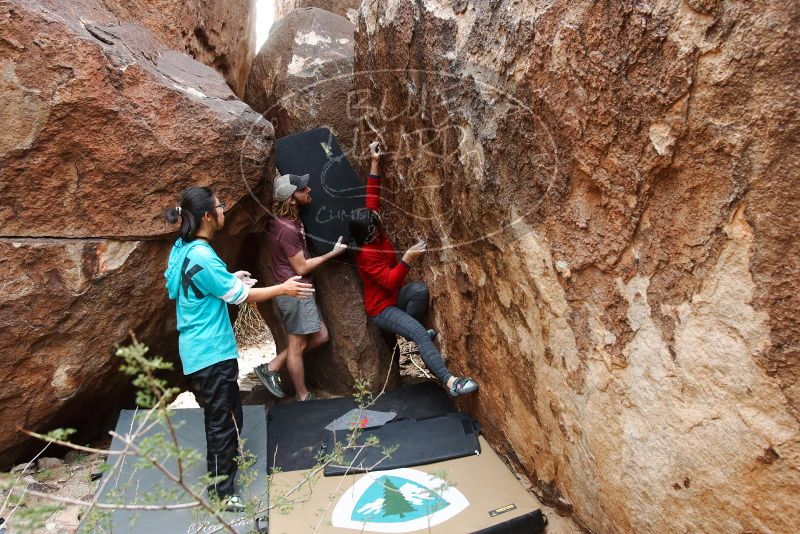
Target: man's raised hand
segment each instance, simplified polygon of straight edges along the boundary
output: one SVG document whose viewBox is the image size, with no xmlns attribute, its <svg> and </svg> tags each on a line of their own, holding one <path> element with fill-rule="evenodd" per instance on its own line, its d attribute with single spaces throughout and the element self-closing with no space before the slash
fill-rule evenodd
<svg viewBox="0 0 800 534">
<path fill-rule="evenodd" d="M 340 236 L 337 241 L 334 245 L 332 250 L 330 253 L 331 257 L 335 257 L 345 252 L 348 248 L 346 244 L 342 243 L 343 239 L 343 236 Z"/>
</svg>

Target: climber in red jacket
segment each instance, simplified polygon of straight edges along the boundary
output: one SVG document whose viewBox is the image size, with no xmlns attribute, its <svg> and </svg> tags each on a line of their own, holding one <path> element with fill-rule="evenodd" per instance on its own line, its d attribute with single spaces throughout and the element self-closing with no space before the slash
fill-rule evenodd
<svg viewBox="0 0 800 534">
<path fill-rule="evenodd" d="M 379 328 L 402 336 L 416 343 L 427 366 L 447 388 L 450 395 L 454 397 L 474 392 L 479 388 L 477 382 L 470 378 L 453 376 L 447 368 L 433 341 L 436 335 L 435 331 L 426 329 L 421 323 L 428 308 L 429 290 L 425 284 L 417 281 L 403 284 L 414 260 L 426 252 L 426 243 L 421 241 L 410 247 L 398 262 L 396 250 L 382 229 L 380 214 L 380 149 L 377 141 L 370 144 L 372 162 L 367 184 L 366 207 L 354 211 L 348 224 L 351 237 L 359 248 L 356 260 L 364 291 L 364 304 L 368 315 Z"/>
</svg>

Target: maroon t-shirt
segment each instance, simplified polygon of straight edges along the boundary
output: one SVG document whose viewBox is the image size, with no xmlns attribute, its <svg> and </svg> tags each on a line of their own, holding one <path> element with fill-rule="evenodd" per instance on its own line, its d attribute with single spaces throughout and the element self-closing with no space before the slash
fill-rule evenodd
<svg viewBox="0 0 800 534">
<path fill-rule="evenodd" d="M 305 237 L 305 231 L 301 221 L 294 222 L 289 219 L 281 217 L 271 217 L 267 234 L 269 252 L 274 279 L 277 285 L 292 277 L 297 275 L 288 259 L 303 250 L 305 260 L 310 258 Z M 307 275 L 298 280 L 307 283 L 312 283 L 312 275 Z"/>
</svg>

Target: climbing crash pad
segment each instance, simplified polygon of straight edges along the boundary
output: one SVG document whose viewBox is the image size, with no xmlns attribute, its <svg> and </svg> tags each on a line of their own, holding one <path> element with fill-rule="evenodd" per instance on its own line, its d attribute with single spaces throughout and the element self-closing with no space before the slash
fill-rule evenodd
<svg viewBox="0 0 800 534">
<path fill-rule="evenodd" d="M 331 131 L 327 128 L 319 128 L 276 139 L 276 166 L 281 174 L 310 174 L 309 184 L 311 188 L 312 204 L 301 209 L 301 218 L 303 222 L 309 247 L 315 256 L 330 252 L 340 235 L 346 240 L 350 237 L 346 225 L 353 209 L 364 207 L 365 197 L 365 186 L 358 178 Z"/>
<path fill-rule="evenodd" d="M 318 454 L 326 452 L 329 432 L 325 427 L 359 406 L 353 397 L 315 400 L 301 403 L 296 402 L 279 404 L 268 410 L 268 431 L 270 436 L 267 458 L 270 471 L 275 467 L 282 471 L 291 471 L 309 469 L 315 465 Z M 456 412 L 456 408 L 442 388 L 431 382 L 425 382 L 388 391 L 376 399 L 374 403 L 366 408 L 377 411 L 392 412 L 397 414 L 396 419 L 426 419 Z"/>
<path fill-rule="evenodd" d="M 190 498 L 158 469 L 140 465 L 137 457 L 110 454 L 107 461 L 108 468 L 99 484 L 100 502 L 116 502 L 156 504 L 171 504 L 190 502 Z M 186 532 L 212 532 L 217 524 L 197 508 L 189 509 L 146 511 L 114 510 L 106 521 L 91 526 L 85 519 L 79 528 L 79 532 L 119 532 L 149 534 L 172 534 Z M 267 428 L 264 406 L 244 406 L 243 411 L 243 427 L 241 434 L 246 448 L 256 459 L 248 474 L 249 486 L 242 485 L 241 469 L 237 477 L 237 488 L 244 501 L 261 502 L 265 510 L 267 499 L 266 475 Z M 184 476 L 190 487 L 196 487 L 200 478 L 207 473 L 204 416 L 202 409 L 177 409 L 170 412 L 180 448 L 195 450 L 200 459 L 184 467 Z M 226 519 L 235 525 L 237 532 L 252 532 L 259 529 L 261 522 L 249 520 L 243 515 L 225 512 Z M 120 413 L 115 430 L 120 435 L 128 434 L 137 427 L 136 411 L 124 410 Z M 158 435 L 167 443 L 171 443 L 168 427 L 159 423 L 137 440 Z M 113 438 L 110 451 L 122 451 L 125 446 L 121 440 Z M 177 463 L 172 459 L 165 462 L 166 468 L 177 474 Z M 157 497 L 162 490 L 173 490 L 177 495 Z M 138 410 L 139 418 L 145 413 Z"/>
<path fill-rule="evenodd" d="M 480 437 L 481 454 L 420 466 L 336 477 L 322 477 L 317 473 L 309 479 L 310 471 L 299 471 L 274 473 L 271 484 L 271 497 L 287 504 L 282 511 L 272 510 L 269 517 L 270 534 L 292 534 L 314 530 L 320 534 L 429 532 L 433 534 L 469 533 L 492 534 L 534 534 L 541 531 L 547 523 L 538 502 L 518 481 L 484 439 Z M 294 487 L 300 488 L 291 494 L 286 494 Z"/>
</svg>

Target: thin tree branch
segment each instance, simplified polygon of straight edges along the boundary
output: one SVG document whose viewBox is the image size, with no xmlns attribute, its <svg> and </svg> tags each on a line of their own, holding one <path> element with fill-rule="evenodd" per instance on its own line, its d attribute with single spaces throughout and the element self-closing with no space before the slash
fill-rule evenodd
<svg viewBox="0 0 800 534">
<path fill-rule="evenodd" d="M 412 354 L 409 354 L 408 357 L 412 364 L 421 372 L 422 372 L 425 377 L 429 379 L 432 377 L 430 373 L 419 365 Z"/>
<path fill-rule="evenodd" d="M 93 506 L 100 509 L 123 510 L 147 510 L 151 511 L 160 510 L 178 510 L 192 508 L 201 506 L 200 502 L 185 503 L 162 505 L 148 505 L 101 503 L 96 503 L 92 505 L 92 502 L 73 498 L 60 496 L 34 490 L 25 489 L 27 494 L 33 496 L 43 498 L 57 502 L 88 507 Z"/>
<path fill-rule="evenodd" d="M 47 442 L 52 443 L 84 452 L 93 453 L 104 455 L 120 455 L 125 454 L 121 451 L 114 451 L 82 446 L 65 441 L 60 440 L 22 428 L 18 428 L 19 431 L 30 436 Z"/>
<path fill-rule="evenodd" d="M 192 497 L 199 502 L 201 506 L 214 516 L 220 523 L 224 527 L 233 534 L 237 534 L 235 530 L 225 519 L 220 512 L 208 503 L 182 480 L 178 479 L 175 475 L 160 462 L 156 459 L 142 454 L 137 445 L 131 441 L 115 432 L 111 431 L 111 435 L 120 439 L 131 447 L 136 454 L 150 462 L 155 467 Z"/>
<path fill-rule="evenodd" d="M 84 517 L 88 517 L 92 511 L 99 503 L 100 497 L 112 478 L 113 471 L 118 468 L 125 459 L 125 455 L 120 455 L 116 460 L 108 472 L 107 476 L 103 477 L 92 499 L 88 508 L 84 513 Z M 134 412 L 129 429 L 129 433 L 132 432 L 134 423 L 138 410 L 138 406 Z M 140 430 L 142 426 L 146 424 L 148 419 L 152 413 L 152 411 L 147 413 L 138 430 Z M 127 453 L 127 451 L 131 448 L 127 444 L 122 451 Z M 119 469 L 117 477 L 117 483 L 121 473 L 121 469 Z"/>
<path fill-rule="evenodd" d="M 173 444 L 178 452 L 180 448 L 175 430 L 168 413 L 168 410 L 164 410 L 164 418 L 170 434 Z M 184 476 L 184 472 L 182 459 L 180 454 L 177 454 L 176 460 L 178 471 L 178 479 L 182 481 Z M 237 433 L 238 436 L 238 430 Z"/>
</svg>

